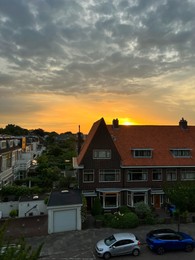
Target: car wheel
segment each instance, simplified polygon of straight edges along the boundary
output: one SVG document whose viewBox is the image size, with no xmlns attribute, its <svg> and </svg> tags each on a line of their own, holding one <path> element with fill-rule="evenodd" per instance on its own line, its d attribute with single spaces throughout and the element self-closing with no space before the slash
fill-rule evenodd
<svg viewBox="0 0 195 260">
<path fill-rule="evenodd" d="M 185 251 L 188 252 L 194 251 L 193 250 L 193 246 L 191 244 L 187 244 L 185 247 Z"/>
<path fill-rule="evenodd" d="M 140 252 L 140 250 L 139 249 L 135 249 L 132 251 L 132 255 L 135 256 L 139 256 Z"/>
<path fill-rule="evenodd" d="M 109 259 L 111 256 L 112 255 L 108 252 L 104 253 L 104 257 L 103 255 L 104 259 Z"/>
<path fill-rule="evenodd" d="M 165 253 L 165 249 L 162 247 L 158 247 L 157 250 L 157 254 L 161 255 Z"/>
</svg>

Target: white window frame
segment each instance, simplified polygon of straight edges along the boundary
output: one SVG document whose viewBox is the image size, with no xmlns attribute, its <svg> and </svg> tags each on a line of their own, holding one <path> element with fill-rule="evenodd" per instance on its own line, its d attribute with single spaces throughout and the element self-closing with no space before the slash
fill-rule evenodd
<svg viewBox="0 0 195 260">
<path fill-rule="evenodd" d="M 111 192 L 107 193 L 100 193 L 100 198 L 102 202 L 102 205 L 104 209 L 109 209 L 116 208 L 120 207 L 121 203 L 120 205 L 120 197 L 121 197 L 119 192 Z M 116 204 L 114 205 L 110 205 L 110 206 L 106 203 L 106 199 L 108 198 L 111 197 L 115 198 L 116 202 Z"/>
<path fill-rule="evenodd" d="M 83 183 L 93 183 L 94 181 L 94 174 L 94 170 L 84 170 L 83 173 Z M 87 181 L 85 180 L 85 176 L 91 176 L 92 174 L 92 178 L 93 180 L 89 180 Z"/>
<path fill-rule="evenodd" d="M 127 182 L 143 182 L 148 181 L 148 169 L 144 169 L 143 168 L 139 169 L 129 169 L 127 172 Z M 133 179 L 133 177 L 131 176 L 135 175 L 135 177 L 137 173 L 137 175 L 140 174 L 142 175 L 142 179 Z"/>
<path fill-rule="evenodd" d="M 152 158 L 152 149 L 145 149 L 135 148 L 137 149 L 133 149 L 133 157 L 136 158 Z"/>
<path fill-rule="evenodd" d="M 111 150 L 109 149 L 94 149 L 93 152 L 93 159 L 111 159 Z"/>
<path fill-rule="evenodd" d="M 100 169 L 99 172 L 99 180 L 100 184 L 102 182 L 120 182 L 121 178 L 121 173 L 120 169 Z M 108 175 L 113 175 L 114 177 L 113 179 L 109 179 Z"/>
<path fill-rule="evenodd" d="M 184 181 L 194 181 L 195 179 L 195 168 L 193 171 L 192 169 L 182 168 L 181 170 L 180 168 L 181 180 Z M 191 177 L 192 176 L 194 177 Z"/>
<path fill-rule="evenodd" d="M 166 180 L 169 181 L 176 181 L 177 179 L 177 169 L 166 169 Z M 171 178 L 168 177 L 169 175 L 170 177 Z M 174 176 L 175 174 L 175 178 Z"/>
<path fill-rule="evenodd" d="M 145 200 L 143 200 L 145 204 L 148 204 L 148 196 L 147 192 L 143 191 L 135 192 L 128 191 L 127 194 L 127 205 L 131 207 L 134 207 L 134 197 L 138 196 L 142 196 L 143 194 L 144 199 Z"/>
<path fill-rule="evenodd" d="M 185 148 L 183 149 L 172 149 L 170 150 L 172 154 L 173 157 L 176 158 L 191 158 L 191 149 Z"/>
</svg>

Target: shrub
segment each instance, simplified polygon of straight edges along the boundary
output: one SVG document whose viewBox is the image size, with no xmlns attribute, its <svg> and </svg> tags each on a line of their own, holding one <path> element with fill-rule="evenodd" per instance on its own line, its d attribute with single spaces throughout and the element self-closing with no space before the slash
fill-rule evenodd
<svg viewBox="0 0 195 260">
<path fill-rule="evenodd" d="M 87 217 L 87 203 L 86 196 L 85 198 L 82 194 L 82 200 L 81 215 L 82 223 L 84 223 L 86 221 Z"/>
<path fill-rule="evenodd" d="M 140 219 L 142 219 L 147 218 L 145 217 L 149 214 L 151 214 L 151 209 L 148 205 L 143 202 L 137 202 L 139 203 L 135 203 L 135 212 Z"/>
<path fill-rule="evenodd" d="M 13 218 L 18 216 L 18 210 L 14 209 L 10 211 L 9 216 Z"/>
<path fill-rule="evenodd" d="M 110 222 L 111 223 L 113 218 L 115 217 L 114 214 L 110 213 L 105 213 L 104 216 L 104 225 L 106 226 L 110 226 Z"/>
<path fill-rule="evenodd" d="M 124 214 L 125 213 L 129 213 L 130 211 L 130 210 L 128 206 L 121 206 L 119 209 L 120 213 Z"/>
<path fill-rule="evenodd" d="M 139 220 L 136 214 L 132 212 L 127 213 L 123 214 L 122 215 L 119 211 L 119 213 L 115 213 L 114 216 L 114 217 L 111 222 L 111 227 L 114 228 L 134 228 L 138 226 L 139 224 Z"/>
<path fill-rule="evenodd" d="M 156 220 L 153 214 L 151 213 L 152 214 L 147 214 L 145 218 L 145 224 L 152 225 L 156 224 Z"/>
<path fill-rule="evenodd" d="M 92 215 L 94 215 L 92 216 L 101 215 L 103 211 L 102 208 L 100 200 L 97 196 L 94 200 L 94 203 L 92 209 Z"/>
</svg>

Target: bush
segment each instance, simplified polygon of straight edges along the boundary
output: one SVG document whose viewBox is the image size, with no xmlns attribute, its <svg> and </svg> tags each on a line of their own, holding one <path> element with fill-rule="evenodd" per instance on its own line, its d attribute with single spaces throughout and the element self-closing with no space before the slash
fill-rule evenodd
<svg viewBox="0 0 195 260">
<path fill-rule="evenodd" d="M 119 208 L 119 212 L 123 214 L 131 212 L 130 211 L 130 210 L 128 206 L 122 206 Z"/>
<path fill-rule="evenodd" d="M 138 218 L 143 219 L 144 219 L 148 216 L 146 215 L 151 215 L 151 209 L 148 205 L 143 202 L 137 202 L 139 203 L 135 203 L 135 212 L 138 217 Z"/>
<path fill-rule="evenodd" d="M 9 216 L 13 218 L 18 216 L 18 210 L 14 209 L 10 211 Z"/>
<path fill-rule="evenodd" d="M 145 224 L 152 225 L 156 224 L 156 220 L 153 214 L 151 213 L 152 214 L 147 214 L 145 218 Z"/>
<path fill-rule="evenodd" d="M 105 213 L 104 216 L 104 225 L 108 227 L 110 226 L 110 222 L 111 223 L 113 218 L 115 217 L 114 214 L 110 213 Z"/>
<path fill-rule="evenodd" d="M 101 215 L 103 211 L 102 208 L 100 200 L 97 196 L 94 200 L 94 203 L 92 207 L 92 211 L 91 211 L 93 216 L 100 215 Z"/>
<path fill-rule="evenodd" d="M 132 212 L 128 213 L 122 214 L 119 212 L 120 213 L 116 213 L 115 212 L 114 217 L 111 222 L 111 227 L 114 228 L 134 228 L 138 226 L 139 224 L 139 220 L 136 214 Z"/>
<path fill-rule="evenodd" d="M 86 221 L 87 217 L 87 203 L 86 196 L 85 198 L 82 194 L 82 200 L 81 215 L 82 223 L 84 223 Z"/>
</svg>

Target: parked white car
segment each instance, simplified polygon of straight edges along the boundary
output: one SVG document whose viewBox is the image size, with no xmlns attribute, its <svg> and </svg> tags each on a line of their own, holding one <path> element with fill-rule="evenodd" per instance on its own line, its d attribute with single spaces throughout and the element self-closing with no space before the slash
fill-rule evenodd
<svg viewBox="0 0 195 260">
<path fill-rule="evenodd" d="M 99 257 L 103 257 L 104 259 L 108 259 L 112 256 L 116 256 L 123 255 L 131 254 L 134 256 L 138 256 L 140 253 L 140 242 L 136 236 L 134 234 L 130 233 L 117 233 L 97 242 L 95 249 L 96 253 Z"/>
</svg>

